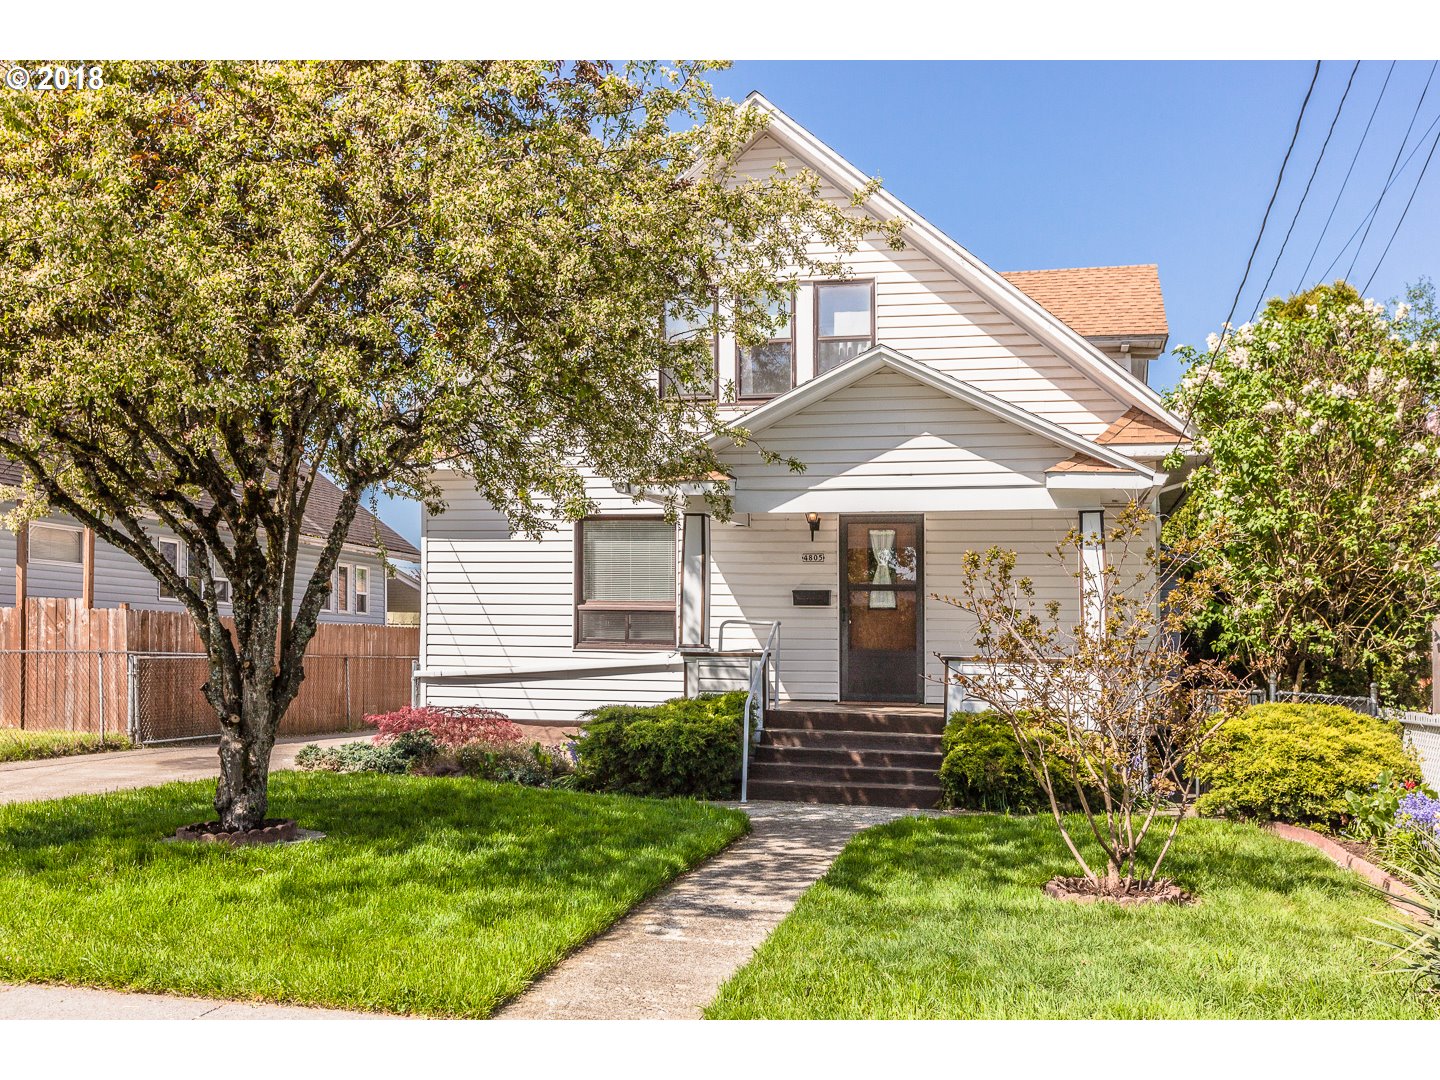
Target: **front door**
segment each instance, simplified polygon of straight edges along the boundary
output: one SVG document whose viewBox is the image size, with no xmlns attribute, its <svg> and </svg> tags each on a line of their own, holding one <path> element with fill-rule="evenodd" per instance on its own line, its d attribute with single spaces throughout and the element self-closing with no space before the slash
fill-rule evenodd
<svg viewBox="0 0 1440 1080">
<path fill-rule="evenodd" d="M 840 662 L 841 700 L 850 701 L 923 702 L 923 515 L 841 515 Z"/>
</svg>

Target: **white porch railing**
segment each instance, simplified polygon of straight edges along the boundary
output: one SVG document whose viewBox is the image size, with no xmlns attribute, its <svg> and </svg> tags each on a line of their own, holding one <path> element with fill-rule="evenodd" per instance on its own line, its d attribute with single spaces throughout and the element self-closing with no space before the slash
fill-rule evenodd
<svg viewBox="0 0 1440 1080">
<path fill-rule="evenodd" d="M 771 623 L 766 642 L 753 666 L 743 711 L 740 803 L 748 803 L 748 765 L 752 742 L 751 720 L 755 706 L 760 706 L 755 728 L 756 736 L 763 730 L 764 713 L 769 701 L 778 695 L 778 656 L 780 620 Z M 723 642 L 724 623 L 718 633 Z"/>
</svg>

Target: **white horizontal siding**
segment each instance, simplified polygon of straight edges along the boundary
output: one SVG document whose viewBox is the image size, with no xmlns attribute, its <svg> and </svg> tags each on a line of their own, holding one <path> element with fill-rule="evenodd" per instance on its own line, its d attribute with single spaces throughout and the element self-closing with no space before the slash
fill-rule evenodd
<svg viewBox="0 0 1440 1080">
<path fill-rule="evenodd" d="M 672 664 L 675 670 L 630 672 L 497 682 L 439 680 L 425 685 L 425 701 L 436 704 L 473 704 L 498 709 L 519 722 L 568 724 L 584 711 L 608 703 L 653 704 L 684 693 L 684 676 L 678 653 L 669 647 L 652 650 L 575 648 L 574 641 L 574 527 L 567 524 L 536 540 L 511 534 L 505 517 L 487 505 L 464 475 L 442 470 L 436 476 L 448 509 L 441 515 L 423 517 L 421 667 L 427 671 L 504 672 Z M 608 483 L 592 478 L 586 488 L 603 515 L 656 516 L 658 509 L 616 492 Z"/>
<path fill-rule="evenodd" d="M 929 256 L 913 247 L 894 252 L 878 235 L 867 239 L 844 259 L 853 276 L 876 280 L 876 341 L 1091 438 L 1124 413 L 1126 407 L 1069 361 L 1059 356 L 964 285 Z M 774 139 L 763 135 L 736 161 L 739 176 L 765 177 L 783 160 L 791 172 L 804 164 L 790 158 Z M 811 306 L 808 297 L 802 297 L 797 310 L 799 349 L 808 354 Z M 734 377 L 733 342 L 721 342 L 721 383 Z M 824 185 L 822 195 L 841 205 L 848 205 L 850 193 Z M 801 382 L 813 372 L 813 361 L 801 354 L 797 365 Z M 812 244 L 811 255 L 834 259 L 836 250 Z"/>
<path fill-rule="evenodd" d="M 1013 489 L 1036 504 L 1053 505 L 1045 489 L 1045 470 L 1069 455 L 1069 450 L 890 369 L 872 374 L 762 431 L 758 440 L 768 449 L 806 465 L 803 473 L 764 463 L 752 449 L 726 450 L 722 460 L 735 479 L 736 507 L 749 512 L 799 512 L 830 509 L 892 511 L 946 507 L 939 497 L 984 499 L 983 490 Z M 845 502 L 828 501 L 841 493 L 865 496 Z"/>
</svg>

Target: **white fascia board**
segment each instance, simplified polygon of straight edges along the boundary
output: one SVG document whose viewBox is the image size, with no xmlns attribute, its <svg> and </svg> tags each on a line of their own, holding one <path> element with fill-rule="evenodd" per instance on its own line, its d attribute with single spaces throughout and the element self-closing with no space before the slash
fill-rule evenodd
<svg viewBox="0 0 1440 1080">
<path fill-rule="evenodd" d="M 1154 472 L 1138 462 L 976 387 L 914 360 L 885 345 L 877 345 L 852 360 L 773 399 L 749 413 L 740 426 L 753 433 L 766 429 L 868 376 L 886 367 L 1064 448 L 1085 454 L 1122 469 L 1135 472 L 1147 482 L 1153 481 Z M 721 435 L 711 440 L 712 447 L 722 450 L 729 437 Z"/>
<path fill-rule="evenodd" d="M 1083 337 L 882 187 L 866 205 L 881 219 L 898 218 L 905 220 L 904 236 L 970 288 L 1125 403 L 1137 406 L 1184 431 L 1184 422 L 1171 412 L 1155 391 L 1118 366 Z M 744 104 L 764 110 L 771 119 L 764 131 L 828 178 L 841 181 L 857 191 L 870 179 L 759 93 L 751 93 Z"/>
<path fill-rule="evenodd" d="M 1163 485 L 1166 474 L 1151 474 L 1149 479 L 1136 475 L 1119 475 L 1112 473 L 1082 472 L 1068 472 L 1046 475 L 1046 489 L 1051 490 L 1110 490 L 1131 492 L 1145 490 Z"/>
</svg>

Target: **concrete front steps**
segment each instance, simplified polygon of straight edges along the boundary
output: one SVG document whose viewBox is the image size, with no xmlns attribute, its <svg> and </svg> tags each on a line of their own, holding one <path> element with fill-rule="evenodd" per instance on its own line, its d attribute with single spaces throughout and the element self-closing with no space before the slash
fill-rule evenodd
<svg viewBox="0 0 1440 1080">
<path fill-rule="evenodd" d="M 792 702 L 768 711 L 763 735 L 752 756 L 748 792 L 750 799 L 913 808 L 934 808 L 941 795 L 937 774 L 941 762 L 940 739 L 944 723 L 941 708 Z"/>
</svg>

